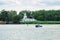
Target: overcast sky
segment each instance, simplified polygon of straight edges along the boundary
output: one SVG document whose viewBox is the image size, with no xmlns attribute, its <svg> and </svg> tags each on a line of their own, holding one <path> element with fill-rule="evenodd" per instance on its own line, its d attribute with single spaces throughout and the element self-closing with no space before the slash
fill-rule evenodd
<svg viewBox="0 0 60 40">
<path fill-rule="evenodd" d="M 18 11 L 25 10 L 34 10 L 47 9 L 60 9 L 60 0 L 0 0 L 0 10 L 4 9 L 9 10 L 14 10 Z"/>
</svg>

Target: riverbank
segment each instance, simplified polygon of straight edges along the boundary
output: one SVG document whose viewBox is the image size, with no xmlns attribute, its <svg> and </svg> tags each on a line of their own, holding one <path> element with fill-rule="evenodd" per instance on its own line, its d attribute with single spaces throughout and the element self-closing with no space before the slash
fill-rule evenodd
<svg viewBox="0 0 60 40">
<path fill-rule="evenodd" d="M 21 22 L 21 24 L 60 24 L 60 21 L 27 21 L 25 22 Z"/>
<path fill-rule="evenodd" d="M 11 27 L 16 28 L 20 28 L 24 29 L 25 28 L 29 29 L 32 28 L 37 28 L 35 26 L 37 25 L 35 24 L 10 24 L 6 25 L 8 24 L 2 25 L 4 24 L 1 25 L 0 23 L 0 27 L 4 28 L 2 27 L 7 28 L 5 27 L 9 28 L 13 28 Z M 40 24 L 40 25 L 44 26 L 40 28 L 60 28 L 60 24 Z"/>
<path fill-rule="evenodd" d="M 0 24 L 56 24 L 60 24 L 60 21 L 23 21 L 25 22 L 21 21 L 18 23 L 14 23 L 11 21 L 10 21 L 7 23 L 4 21 L 0 21 Z"/>
</svg>

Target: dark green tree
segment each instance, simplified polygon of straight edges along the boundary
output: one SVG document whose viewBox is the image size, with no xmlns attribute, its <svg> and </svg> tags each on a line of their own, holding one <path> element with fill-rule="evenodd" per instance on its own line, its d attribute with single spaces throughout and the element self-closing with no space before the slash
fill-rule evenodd
<svg viewBox="0 0 60 40">
<path fill-rule="evenodd" d="M 2 10 L 0 15 L 2 20 L 3 21 L 7 21 L 8 19 L 8 11 Z"/>
<path fill-rule="evenodd" d="M 14 15 L 13 18 L 13 23 L 16 24 L 20 24 L 20 20 L 21 21 L 23 17 L 20 13 L 19 15 Z"/>
</svg>

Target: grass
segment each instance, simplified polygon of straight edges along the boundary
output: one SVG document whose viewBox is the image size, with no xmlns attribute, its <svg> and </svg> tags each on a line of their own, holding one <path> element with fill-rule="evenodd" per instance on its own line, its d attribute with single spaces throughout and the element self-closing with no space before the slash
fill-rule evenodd
<svg viewBox="0 0 60 40">
<path fill-rule="evenodd" d="M 60 24 L 60 21 L 28 21 L 26 22 L 21 22 L 21 24 Z"/>
</svg>

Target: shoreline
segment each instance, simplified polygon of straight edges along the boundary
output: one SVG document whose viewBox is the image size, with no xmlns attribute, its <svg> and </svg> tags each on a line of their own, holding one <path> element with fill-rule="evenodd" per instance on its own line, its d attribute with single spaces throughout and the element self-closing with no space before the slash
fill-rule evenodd
<svg viewBox="0 0 60 40">
<path fill-rule="evenodd" d="M 10 24 L 6 25 L 0 25 L 0 27 L 5 28 L 18 28 L 22 29 L 20 28 L 25 29 L 29 29 L 36 28 L 36 26 L 35 28 L 36 24 L 19 24 L 21 25 L 17 24 L 19 25 L 13 25 Z M 38 28 L 60 28 L 60 24 L 39 24 L 43 26 Z"/>
</svg>

